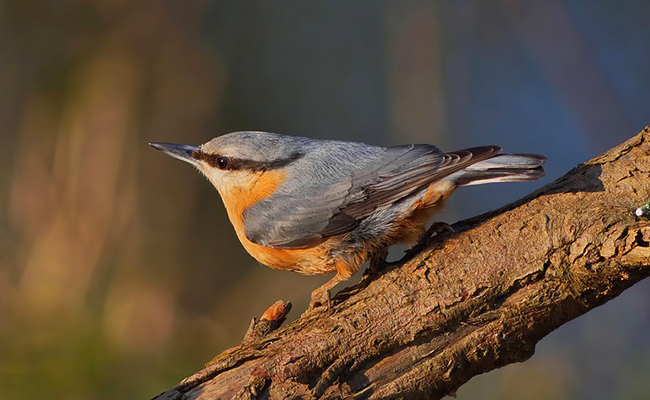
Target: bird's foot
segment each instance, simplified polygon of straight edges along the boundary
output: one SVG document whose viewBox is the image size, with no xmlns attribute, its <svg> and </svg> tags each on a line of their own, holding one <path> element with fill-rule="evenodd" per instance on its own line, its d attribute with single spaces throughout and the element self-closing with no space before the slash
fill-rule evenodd
<svg viewBox="0 0 650 400">
<path fill-rule="evenodd" d="M 331 292 L 329 288 L 319 287 L 311 293 L 311 299 L 307 310 L 312 310 L 321 307 L 326 306 L 325 310 L 329 310 L 331 307 Z"/>
<path fill-rule="evenodd" d="M 349 278 L 349 276 L 344 277 L 338 274 L 333 277 L 327 282 L 318 288 L 311 292 L 311 298 L 308 310 L 309 311 L 326 306 L 326 311 L 331 310 L 331 289 L 339 283 Z"/>
<path fill-rule="evenodd" d="M 444 233 L 454 233 L 455 231 L 452 226 L 446 223 L 442 222 L 434 222 L 427 230 L 423 236 L 424 241 L 431 239 L 435 233 L 436 236 L 440 235 Z"/>
</svg>

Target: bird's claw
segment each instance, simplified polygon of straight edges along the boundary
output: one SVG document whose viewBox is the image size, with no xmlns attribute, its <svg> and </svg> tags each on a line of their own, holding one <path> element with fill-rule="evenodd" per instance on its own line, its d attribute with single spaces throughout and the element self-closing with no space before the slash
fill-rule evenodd
<svg viewBox="0 0 650 400">
<path fill-rule="evenodd" d="M 319 288 L 314 290 L 311 295 L 311 299 L 308 308 L 309 310 L 318 308 L 324 306 L 328 307 L 325 309 L 327 310 L 331 309 L 331 294 L 329 289 L 323 290 Z"/>
<path fill-rule="evenodd" d="M 432 237 L 434 233 L 438 236 L 444 233 L 454 233 L 455 231 L 452 226 L 446 223 L 442 222 L 434 222 L 427 230 L 423 236 L 423 239 L 428 241 Z"/>
</svg>

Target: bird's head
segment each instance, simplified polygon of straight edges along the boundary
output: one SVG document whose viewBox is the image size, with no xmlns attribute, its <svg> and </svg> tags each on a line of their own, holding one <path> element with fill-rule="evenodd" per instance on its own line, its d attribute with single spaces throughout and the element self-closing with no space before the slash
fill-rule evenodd
<svg viewBox="0 0 650 400">
<path fill-rule="evenodd" d="M 264 132 L 233 132 L 213 139 L 197 147 L 179 144 L 156 142 L 148 143 L 153 147 L 173 157 L 192 164 L 206 176 L 222 195 L 230 193 L 234 190 L 250 190 L 260 176 L 265 172 L 272 171 L 281 173 L 283 169 L 303 155 L 295 138 Z"/>
</svg>

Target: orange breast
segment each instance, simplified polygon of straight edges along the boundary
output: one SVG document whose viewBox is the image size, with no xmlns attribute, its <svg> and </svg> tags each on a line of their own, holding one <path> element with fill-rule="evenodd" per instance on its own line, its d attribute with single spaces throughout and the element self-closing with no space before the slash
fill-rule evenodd
<svg viewBox="0 0 650 400">
<path fill-rule="evenodd" d="M 285 172 L 272 170 L 258 173 L 250 180 L 251 184 L 248 188 L 236 188 L 226 193 L 220 193 L 230 220 L 240 241 L 249 254 L 261 263 L 275 269 L 290 270 L 305 274 L 323 274 L 335 271 L 335 267 L 326 262 L 327 247 L 321 246 L 304 249 L 279 249 L 262 246 L 249 241 L 245 234 L 243 214 L 245 210 L 273 193 L 282 183 L 286 176 Z"/>
</svg>

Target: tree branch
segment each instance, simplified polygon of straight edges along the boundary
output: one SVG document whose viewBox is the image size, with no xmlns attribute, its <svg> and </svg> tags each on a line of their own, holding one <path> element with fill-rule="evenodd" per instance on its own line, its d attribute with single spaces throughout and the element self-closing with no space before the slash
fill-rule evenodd
<svg viewBox="0 0 650 400">
<path fill-rule="evenodd" d="M 223 352 L 204 369 L 158 397 L 162 399 L 214 398 L 382 398 L 394 396 L 408 398 L 440 398 L 454 391 L 474 376 L 508 364 L 529 359 L 540 339 L 561 325 L 611 299 L 650 274 L 650 221 L 636 219 L 634 211 L 650 198 L 650 127 L 637 136 L 569 172 L 563 177 L 525 198 L 502 209 L 454 224 L 455 234 L 448 235 L 403 265 L 392 266 L 365 287 L 359 285 L 336 295 L 330 312 L 306 314 L 294 323 Z"/>
</svg>

